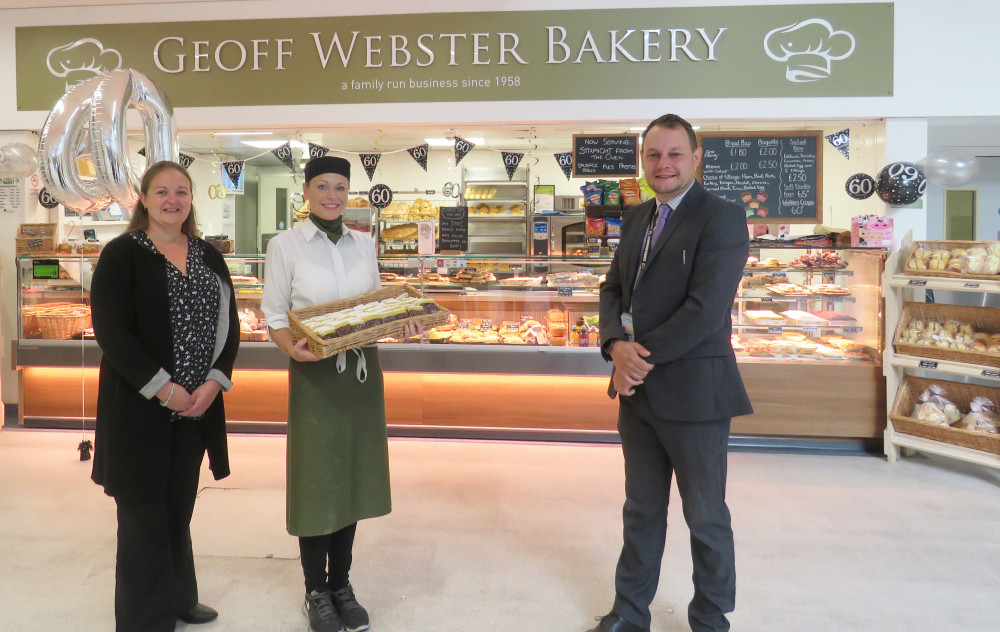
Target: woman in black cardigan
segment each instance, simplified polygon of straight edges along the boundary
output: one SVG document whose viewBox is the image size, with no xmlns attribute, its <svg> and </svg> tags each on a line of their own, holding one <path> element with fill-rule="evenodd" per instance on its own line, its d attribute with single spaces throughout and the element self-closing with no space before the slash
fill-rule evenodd
<svg viewBox="0 0 1000 632">
<path fill-rule="evenodd" d="M 216 618 L 216 611 L 199 603 L 189 528 L 203 455 L 207 452 L 214 478 L 228 477 L 229 468 L 222 389 L 228 391 L 239 341 L 239 325 L 232 282 L 221 252 L 198 237 L 192 203 L 192 180 L 186 169 L 177 163 L 159 162 L 143 175 L 140 198 L 127 231 L 104 247 L 93 276 L 91 294 L 94 331 L 103 355 L 100 368 L 95 455 L 92 479 L 117 501 L 118 529 L 115 604 L 116 631 L 173 632 L 177 620 L 199 624 Z"/>
</svg>

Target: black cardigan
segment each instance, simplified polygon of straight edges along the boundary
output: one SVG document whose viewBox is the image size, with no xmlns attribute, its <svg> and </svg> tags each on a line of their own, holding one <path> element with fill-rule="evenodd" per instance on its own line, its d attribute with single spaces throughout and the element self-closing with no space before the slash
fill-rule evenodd
<svg viewBox="0 0 1000 632">
<path fill-rule="evenodd" d="M 94 331 L 102 353 L 97 408 L 96 442 L 92 478 L 109 495 L 130 500 L 146 500 L 154 498 L 166 488 L 170 442 L 170 409 L 161 406 L 157 398 L 146 399 L 139 391 L 162 369 L 173 373 L 173 345 L 169 315 L 169 303 L 165 257 L 147 250 L 127 233 L 109 242 L 101 253 L 92 279 L 91 300 Z M 221 391 L 200 421 L 213 475 L 217 480 L 230 475 L 223 399 Z M 213 366 L 231 379 L 239 342 L 239 323 L 231 278 L 221 253 L 212 245 L 202 241 L 207 266 L 225 281 L 230 288 L 229 325 L 225 346 Z"/>
</svg>

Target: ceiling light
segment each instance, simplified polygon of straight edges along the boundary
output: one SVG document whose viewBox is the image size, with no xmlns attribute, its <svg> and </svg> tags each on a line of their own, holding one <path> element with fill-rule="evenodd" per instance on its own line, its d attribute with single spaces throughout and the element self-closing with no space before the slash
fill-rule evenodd
<svg viewBox="0 0 1000 632">
<path fill-rule="evenodd" d="M 269 135 L 273 135 L 273 132 L 247 132 L 215 132 L 214 135 L 217 136 L 246 136 Z"/>
<path fill-rule="evenodd" d="M 431 146 L 454 146 L 454 138 L 450 139 L 444 138 L 425 138 L 424 141 Z M 462 138 L 473 145 L 481 145 L 485 142 L 483 138 L 475 138 L 472 137 L 468 138 Z"/>
<path fill-rule="evenodd" d="M 292 148 L 304 149 L 308 147 L 306 144 L 296 140 L 262 140 L 258 141 L 242 141 L 242 144 L 256 148 L 267 149 L 274 149 L 283 145 L 287 142 L 290 142 Z"/>
</svg>

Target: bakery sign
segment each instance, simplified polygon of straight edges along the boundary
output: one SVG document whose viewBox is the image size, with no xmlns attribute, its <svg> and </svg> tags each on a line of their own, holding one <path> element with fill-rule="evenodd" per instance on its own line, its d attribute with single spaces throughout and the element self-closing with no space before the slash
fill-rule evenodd
<svg viewBox="0 0 1000 632">
<path fill-rule="evenodd" d="M 169 96 L 175 106 L 211 106 L 589 99 L 886 96 L 893 94 L 893 2 L 557 11 L 523 11 L 174 22 L 24 26 L 16 27 L 17 110 L 48 110 L 72 86 L 101 72 L 132 67 L 151 77 Z"/>
</svg>

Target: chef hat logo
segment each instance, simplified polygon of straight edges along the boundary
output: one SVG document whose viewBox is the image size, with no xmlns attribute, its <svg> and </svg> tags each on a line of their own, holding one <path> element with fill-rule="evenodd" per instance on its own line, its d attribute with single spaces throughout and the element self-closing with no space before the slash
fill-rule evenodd
<svg viewBox="0 0 1000 632">
<path fill-rule="evenodd" d="M 66 79 L 66 89 L 89 78 L 98 74 L 107 73 L 120 68 L 122 61 L 121 55 L 117 50 L 105 47 L 99 40 L 91 38 L 84 38 L 50 50 L 46 60 L 48 69 L 52 75 Z"/>
<path fill-rule="evenodd" d="M 793 82 L 810 82 L 828 78 L 831 73 L 832 62 L 845 59 L 853 53 L 856 45 L 855 37 L 849 32 L 835 29 L 830 23 L 823 19 L 813 18 L 798 23 L 780 27 L 771 31 L 765 36 L 763 44 L 766 54 L 772 59 L 786 64 L 786 79 Z"/>
</svg>

